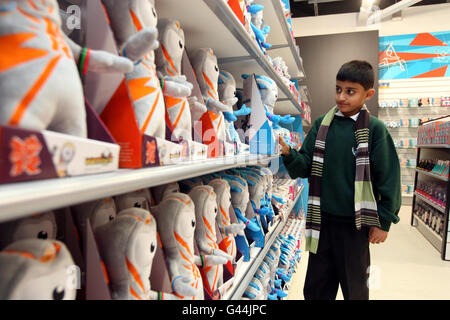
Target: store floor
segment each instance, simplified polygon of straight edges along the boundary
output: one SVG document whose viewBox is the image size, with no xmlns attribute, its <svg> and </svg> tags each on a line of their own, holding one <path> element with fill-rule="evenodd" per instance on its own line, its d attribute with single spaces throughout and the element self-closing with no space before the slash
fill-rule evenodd
<svg viewBox="0 0 450 320">
<path fill-rule="evenodd" d="M 403 206 L 399 214 L 401 219 L 399 223 L 391 227 L 387 240 L 384 244 L 371 245 L 371 260 L 373 271 L 369 282 L 371 286 L 370 295 L 370 300 L 435 300 L 450 299 L 450 261 L 441 260 L 440 254 L 422 235 L 415 227 L 410 226 L 411 212 L 411 206 Z M 303 287 L 308 260 L 308 253 L 304 253 L 297 270 L 292 279 L 288 300 L 303 300 Z M 337 300 L 343 300 L 342 291 L 338 290 Z"/>
</svg>

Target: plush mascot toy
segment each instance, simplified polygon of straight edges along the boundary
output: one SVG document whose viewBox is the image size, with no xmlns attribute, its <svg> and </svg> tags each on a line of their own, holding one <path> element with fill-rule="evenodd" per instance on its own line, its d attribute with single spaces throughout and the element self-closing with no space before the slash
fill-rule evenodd
<svg viewBox="0 0 450 320">
<path fill-rule="evenodd" d="M 261 208 L 261 201 L 264 196 L 264 183 L 262 177 L 253 174 L 249 172 L 240 171 L 240 175 L 245 179 L 248 185 L 249 195 L 249 201 L 248 206 L 246 210 L 246 216 L 253 222 L 258 226 L 258 230 L 254 231 L 250 229 L 246 230 L 246 233 L 249 238 L 255 241 L 255 247 L 264 247 L 264 235 L 261 224 L 263 220 L 262 216 L 266 215 L 268 212 L 267 208 Z"/>
<path fill-rule="evenodd" d="M 156 205 L 160 203 L 163 199 L 165 197 L 173 193 L 181 192 L 180 191 L 180 187 L 178 182 L 173 182 L 163 185 L 157 186 L 152 188 L 152 194 Z"/>
<path fill-rule="evenodd" d="M 71 278 L 75 276 L 70 271 L 75 265 L 72 256 L 64 243 L 56 240 L 30 239 L 23 239 L 12 243 L 0 251 L 0 300 L 75 300 L 76 296 L 77 283 Z"/>
<path fill-rule="evenodd" d="M 254 232 L 260 231 L 260 226 L 246 217 L 246 213 L 249 200 L 249 191 L 247 182 L 239 176 L 224 174 L 223 172 L 220 176 L 228 181 L 230 186 L 231 196 L 231 202 L 237 218 L 239 222 L 245 225 L 245 230 L 251 230 Z M 249 243 L 248 242 L 244 232 L 241 231 L 236 234 L 235 239 L 237 247 L 242 254 L 244 261 L 249 261 L 250 259 Z"/>
<path fill-rule="evenodd" d="M 201 48 L 196 51 L 192 62 L 195 73 L 209 114 L 215 130 L 222 141 L 226 141 L 226 128 L 224 122 L 224 117 L 230 121 L 236 121 L 237 119 L 230 110 L 230 107 L 222 103 L 219 98 L 218 89 L 219 70 L 217 60 L 213 50 L 209 48 Z"/>
<path fill-rule="evenodd" d="M 178 21 L 170 19 L 160 19 L 158 23 L 159 39 L 160 45 L 156 52 L 156 63 L 158 75 L 163 85 L 167 81 L 172 81 L 192 90 L 192 84 L 186 81 L 186 77 L 181 74 L 181 67 L 183 55 L 185 48 L 185 40 L 184 33 Z M 192 131 L 193 117 L 198 120 L 207 110 L 206 106 L 197 101 L 195 97 L 190 98 L 186 97 L 177 98 L 164 91 L 164 96 L 166 107 L 166 116 L 167 124 L 172 134 L 173 141 L 186 140 L 192 140 Z"/>
<path fill-rule="evenodd" d="M 225 264 L 227 259 L 220 256 L 206 255 L 200 254 L 200 256 L 195 255 L 194 248 L 194 237 L 196 225 L 196 221 L 195 206 L 192 200 L 188 195 L 181 193 L 175 193 L 164 198 L 160 204 L 152 209 L 157 220 L 158 232 L 162 243 L 162 247 L 165 255 L 173 292 L 176 296 L 182 299 L 204 300 L 203 284 L 200 272 L 198 266 L 203 268 L 207 265 L 212 265 Z"/>
<path fill-rule="evenodd" d="M 149 211 L 139 208 L 130 208 L 119 212 L 115 220 L 97 228 L 95 232 L 96 238 L 99 248 L 100 254 L 105 265 L 110 284 L 112 298 L 116 300 L 141 300 L 176 299 L 172 294 L 165 294 L 151 290 L 150 277 L 153 259 L 156 251 L 157 241 L 156 228 L 156 221 Z"/>
<path fill-rule="evenodd" d="M 30 238 L 47 240 L 45 239 L 56 239 L 57 231 L 57 225 L 53 211 L 49 211 L 43 213 L 37 214 L 27 217 L 6 222 L 0 224 L 0 250 L 12 243 L 21 240 Z"/>
<path fill-rule="evenodd" d="M 85 101 L 80 75 L 88 71 L 99 72 L 130 72 L 134 67 L 130 60 L 115 56 L 103 51 L 98 51 L 82 48 L 69 39 L 62 30 L 58 4 L 56 0 L 18 0 L 14 1 L 2 0 L 0 4 L 0 45 L 2 49 L 0 53 L 0 124 L 21 127 L 34 130 L 48 130 L 81 137 L 87 137 L 87 131 Z"/>
<path fill-rule="evenodd" d="M 195 240 L 201 254 L 222 257 L 230 261 L 233 257 L 220 249 L 217 243 L 216 228 L 216 217 L 218 213 L 218 208 L 216 200 L 216 196 L 213 187 L 207 185 L 194 187 L 189 193 L 189 197 L 193 200 L 195 207 L 196 220 L 197 224 L 195 230 Z M 223 283 L 223 266 L 220 264 L 211 265 L 207 262 L 200 269 L 204 285 L 211 296 Z"/>
<path fill-rule="evenodd" d="M 241 109 L 233 112 L 233 106 L 237 103 L 238 99 L 236 96 L 236 83 L 234 78 L 229 72 L 225 71 L 220 71 L 218 83 L 218 89 L 219 97 L 223 104 L 227 105 L 230 109 L 226 112 L 233 113 L 234 117 L 243 116 L 249 115 L 251 112 L 251 108 L 247 108 L 245 104 L 241 106 Z M 227 138 L 227 142 L 234 144 L 236 147 L 236 153 L 239 153 L 242 148 L 242 142 L 239 137 L 239 135 L 234 126 L 234 121 L 232 117 L 225 118 L 225 123 Z"/>
<path fill-rule="evenodd" d="M 271 123 L 274 130 L 280 129 L 279 123 L 286 124 L 291 124 L 296 119 L 289 115 L 282 116 L 273 114 L 273 112 L 278 96 L 278 88 L 275 82 L 271 78 L 264 76 L 260 75 L 256 75 L 255 78 L 266 113 L 267 117 Z M 242 78 L 246 79 L 250 76 L 247 74 L 243 74 Z"/>
<path fill-rule="evenodd" d="M 141 132 L 154 137 L 166 139 L 165 107 L 163 93 L 156 71 L 154 50 L 159 46 L 157 26 L 157 14 L 153 0 L 103 0 L 102 2 L 108 15 L 113 33 L 120 53 L 135 62 L 134 70 L 126 75 L 126 83 L 133 105 L 139 128 Z M 190 94 L 191 88 L 183 86 L 175 81 L 166 80 L 164 84 L 164 91 L 174 97 L 184 97 Z"/>
<path fill-rule="evenodd" d="M 260 47 L 261 51 L 266 55 L 266 49 L 272 48 L 272 45 L 266 42 L 267 37 L 270 31 L 270 27 L 264 23 L 263 16 L 263 12 L 264 6 L 257 4 L 252 4 L 248 7 L 248 11 L 251 15 L 251 27 L 255 35 L 257 43 Z"/>
<path fill-rule="evenodd" d="M 153 202 L 151 193 L 149 189 L 142 189 L 120 195 L 115 197 L 115 202 L 117 207 L 117 211 L 119 212 L 125 209 L 132 208 L 132 207 L 141 208 L 148 210 L 152 206 Z"/>
<path fill-rule="evenodd" d="M 78 205 L 72 207 L 72 211 L 76 227 L 77 233 L 80 238 L 80 243 L 82 248 L 85 248 L 86 230 L 89 219 L 93 230 L 95 231 L 97 227 L 101 226 L 115 219 L 117 211 L 114 199 L 111 197 L 107 197 L 109 198 L 95 200 Z"/>
<path fill-rule="evenodd" d="M 230 186 L 227 180 L 218 178 L 211 180 L 208 184 L 215 190 L 218 212 L 216 218 L 216 222 L 222 236 L 222 240 L 219 244 L 219 248 L 228 253 L 232 258 L 231 262 L 234 264 L 237 252 L 235 237 L 238 233 L 242 234 L 245 227 L 244 223 L 232 223 L 229 211 L 231 207 L 231 191 Z M 234 273 L 230 263 L 226 264 L 231 273 Z"/>
</svg>

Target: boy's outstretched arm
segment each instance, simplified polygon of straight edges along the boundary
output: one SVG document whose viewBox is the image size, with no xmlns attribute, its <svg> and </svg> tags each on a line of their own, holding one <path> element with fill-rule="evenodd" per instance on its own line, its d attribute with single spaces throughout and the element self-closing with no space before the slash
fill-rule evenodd
<svg viewBox="0 0 450 320">
<path fill-rule="evenodd" d="M 299 151 L 292 149 L 287 144 L 281 136 L 279 139 L 282 149 L 281 153 L 282 155 L 283 162 L 288 172 L 290 177 L 293 179 L 300 177 L 301 178 L 306 178 L 310 176 L 313 155 L 315 142 L 318 129 L 320 125 L 322 117 L 321 117 L 315 121 L 310 131 L 304 140 L 302 147 Z"/>
</svg>

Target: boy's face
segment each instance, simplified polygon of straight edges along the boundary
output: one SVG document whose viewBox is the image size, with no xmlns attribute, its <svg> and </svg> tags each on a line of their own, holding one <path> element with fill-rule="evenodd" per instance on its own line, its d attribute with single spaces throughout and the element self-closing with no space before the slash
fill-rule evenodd
<svg viewBox="0 0 450 320">
<path fill-rule="evenodd" d="M 366 101 L 370 99 L 374 94 L 376 90 L 372 89 L 365 90 L 361 84 L 354 82 L 346 81 L 342 81 L 336 80 L 336 92 L 335 97 L 336 103 L 340 111 L 346 116 L 351 116 L 357 114 Z"/>
</svg>

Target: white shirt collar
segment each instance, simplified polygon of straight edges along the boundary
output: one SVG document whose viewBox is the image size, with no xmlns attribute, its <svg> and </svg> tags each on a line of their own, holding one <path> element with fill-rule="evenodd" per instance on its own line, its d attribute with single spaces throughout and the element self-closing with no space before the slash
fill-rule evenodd
<svg viewBox="0 0 450 320">
<path fill-rule="evenodd" d="M 350 118 L 354 120 L 356 123 L 356 121 L 358 117 L 360 112 L 358 112 L 358 113 L 349 117 Z M 335 115 L 342 117 L 347 117 L 339 110 L 338 110 Z"/>
</svg>

